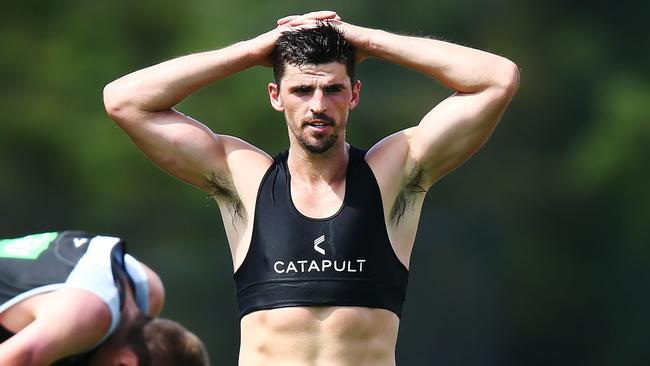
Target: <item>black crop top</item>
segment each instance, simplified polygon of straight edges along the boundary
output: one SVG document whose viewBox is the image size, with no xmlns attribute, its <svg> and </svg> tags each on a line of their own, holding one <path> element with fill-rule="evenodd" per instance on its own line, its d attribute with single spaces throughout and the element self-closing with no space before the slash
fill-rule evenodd
<svg viewBox="0 0 650 366">
<path fill-rule="evenodd" d="M 278 155 L 262 180 L 257 197 L 251 243 L 245 259 L 234 275 L 241 317 L 258 310 L 300 306 L 354 306 L 387 309 L 400 316 L 407 285 L 408 271 L 395 254 L 387 234 L 379 188 L 372 171 L 365 161 L 365 152 L 351 146 L 346 178 L 345 198 L 340 210 L 330 218 L 316 219 L 304 216 L 294 207 L 290 191 L 290 176 L 287 164 L 288 150 Z"/>
</svg>

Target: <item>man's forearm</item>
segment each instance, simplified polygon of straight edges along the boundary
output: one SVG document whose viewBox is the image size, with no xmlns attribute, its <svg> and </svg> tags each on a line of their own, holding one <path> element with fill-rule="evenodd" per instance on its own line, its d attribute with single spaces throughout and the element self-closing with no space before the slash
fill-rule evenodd
<svg viewBox="0 0 650 366">
<path fill-rule="evenodd" d="M 243 41 L 218 50 L 205 52 L 179 57 L 132 73 L 122 77 L 108 84 L 104 90 L 104 96 L 107 109 L 128 107 L 137 109 L 144 112 L 156 112 L 168 110 L 181 101 L 190 94 L 200 88 L 243 70 L 263 63 L 258 39 L 247 41 Z"/>
<path fill-rule="evenodd" d="M 291 30 L 291 26 L 303 24 L 313 24 L 319 20 L 340 19 L 334 11 L 320 11 L 305 14 L 301 16 L 289 16 L 278 20 L 277 27 L 250 40 L 240 42 L 218 50 L 189 55 L 177 58 L 131 73 L 108 84 L 104 89 L 104 102 L 109 114 L 119 113 L 125 109 L 134 110 L 138 112 L 156 112 L 167 111 L 197 89 L 238 72 L 257 65 L 270 65 L 270 56 L 274 49 L 276 40 L 283 31 Z"/>
<path fill-rule="evenodd" d="M 508 86 L 512 78 L 513 70 L 517 68 L 513 63 L 502 57 L 475 49 L 433 39 L 398 35 L 379 30 L 367 30 L 367 48 L 364 52 L 369 56 L 414 69 L 430 76 L 452 89 L 462 93 L 472 93 L 479 92 L 493 86 Z"/>
</svg>

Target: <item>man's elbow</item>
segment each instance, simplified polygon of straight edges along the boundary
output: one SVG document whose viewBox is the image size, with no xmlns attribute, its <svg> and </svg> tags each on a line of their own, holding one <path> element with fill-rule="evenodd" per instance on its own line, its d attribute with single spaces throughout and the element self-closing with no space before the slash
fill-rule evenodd
<svg viewBox="0 0 650 366">
<path fill-rule="evenodd" d="M 498 69 L 497 76 L 497 82 L 498 88 L 503 92 L 503 97 L 509 100 L 514 96 L 517 90 L 519 85 L 520 75 L 518 66 L 513 62 L 509 60 L 504 58 L 500 64 Z"/>
<path fill-rule="evenodd" d="M 132 115 L 134 111 L 134 105 L 129 91 L 117 80 L 106 85 L 103 90 L 103 101 L 106 112 L 111 119 L 118 123 L 125 122 L 131 119 L 130 115 Z"/>
</svg>

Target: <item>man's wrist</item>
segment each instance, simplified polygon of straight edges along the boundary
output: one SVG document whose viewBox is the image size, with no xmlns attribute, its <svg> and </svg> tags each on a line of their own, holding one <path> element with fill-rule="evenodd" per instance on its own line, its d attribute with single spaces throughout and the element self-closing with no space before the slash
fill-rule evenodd
<svg viewBox="0 0 650 366">
<path fill-rule="evenodd" d="M 266 60 L 264 54 L 260 50 L 259 43 L 252 39 L 240 41 L 229 46 L 229 48 L 235 53 L 231 54 L 236 58 L 231 59 L 232 61 L 239 60 L 238 62 L 245 68 L 253 67 L 258 65 L 265 64 Z"/>
<path fill-rule="evenodd" d="M 367 36 L 366 47 L 366 54 L 370 57 L 374 57 L 381 58 L 382 51 L 385 47 L 385 40 L 392 35 L 390 33 L 380 29 L 370 29 Z"/>
<path fill-rule="evenodd" d="M 358 55 L 357 56 L 359 62 L 368 57 L 379 57 L 379 52 L 382 38 L 386 36 L 389 33 L 379 29 L 366 28 L 358 27 L 358 30 L 355 30 L 356 35 L 355 39 L 348 39 L 353 45 Z"/>
<path fill-rule="evenodd" d="M 275 46 L 275 38 L 271 31 L 260 35 L 254 38 L 240 42 L 241 46 L 245 48 L 247 52 L 247 57 L 251 64 L 250 66 L 255 66 L 259 65 L 266 66 L 271 66 L 271 55 Z"/>
</svg>

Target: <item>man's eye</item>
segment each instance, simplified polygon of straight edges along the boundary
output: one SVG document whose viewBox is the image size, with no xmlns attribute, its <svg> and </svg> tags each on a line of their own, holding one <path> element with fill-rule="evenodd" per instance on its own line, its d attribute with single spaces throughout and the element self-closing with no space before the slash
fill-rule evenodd
<svg viewBox="0 0 650 366">
<path fill-rule="evenodd" d="M 294 89 L 294 92 L 300 94 L 306 94 L 311 92 L 311 88 L 307 87 L 299 87 Z"/>
<path fill-rule="evenodd" d="M 336 93 L 342 90 L 341 89 L 339 86 L 333 86 L 331 87 L 327 87 L 323 90 L 327 93 Z"/>
</svg>

